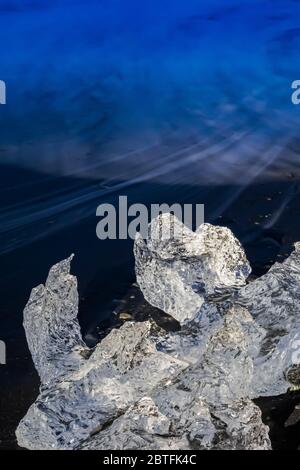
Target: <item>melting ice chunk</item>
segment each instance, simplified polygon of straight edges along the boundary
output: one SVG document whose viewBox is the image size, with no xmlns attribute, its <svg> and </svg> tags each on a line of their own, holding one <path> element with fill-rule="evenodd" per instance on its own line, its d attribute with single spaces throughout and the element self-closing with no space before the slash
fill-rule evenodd
<svg viewBox="0 0 300 470">
<path fill-rule="evenodd" d="M 70 265 L 73 256 L 55 265 L 51 268 L 45 285 L 40 285 L 32 290 L 29 300 L 24 310 L 24 327 L 29 348 L 42 383 L 52 382 L 55 377 L 66 374 L 69 370 L 76 369 L 83 361 L 82 355 L 86 347 L 82 340 L 79 323 L 77 319 L 78 311 L 78 300 L 77 281 L 76 277 L 70 274 Z"/>
<path fill-rule="evenodd" d="M 182 224 L 174 215 L 165 213 L 160 215 L 149 224 L 149 237 L 145 240 L 137 233 L 134 247 L 137 281 L 147 301 L 152 305 L 168 313 L 181 323 L 191 320 L 196 316 L 205 299 L 214 295 L 220 295 L 225 292 L 244 285 L 251 270 L 244 251 L 239 242 L 228 228 L 204 224 L 200 225 L 195 233 Z"/>
<path fill-rule="evenodd" d="M 176 236 L 171 239 L 166 236 L 166 214 L 153 221 L 150 227 L 153 236 L 145 241 L 138 236 L 135 245 L 137 279 L 146 298 L 151 304 L 171 314 L 183 324 L 180 331 L 167 333 L 151 321 L 125 323 L 121 328 L 113 330 L 91 351 L 83 344 L 77 319 L 78 299 L 76 278 L 70 274 L 70 258 L 59 263 L 51 269 L 45 285 L 34 289 L 24 312 L 24 325 L 29 346 L 42 382 L 40 394 L 19 425 L 16 433 L 19 445 L 32 449 L 265 449 L 271 448 L 267 427 L 262 423 L 260 411 L 251 399 L 259 396 L 283 393 L 291 386 L 299 386 L 300 278 L 300 253 L 297 245 L 294 253 L 282 264 L 275 264 L 264 277 L 245 285 L 250 267 L 243 250 L 229 230 L 205 224 L 195 233 L 180 224 L 172 217 L 168 219 L 178 230 Z"/>
<path fill-rule="evenodd" d="M 266 332 L 260 342 L 250 337 L 250 341 L 260 347 L 254 355 L 255 373 L 253 380 L 253 393 L 257 396 L 271 396 L 283 394 L 291 387 L 300 385 L 300 245 L 296 243 L 294 252 L 282 263 L 275 263 L 265 275 L 241 288 L 236 296 L 235 301 L 247 308 L 255 321 L 256 325 Z"/>
</svg>

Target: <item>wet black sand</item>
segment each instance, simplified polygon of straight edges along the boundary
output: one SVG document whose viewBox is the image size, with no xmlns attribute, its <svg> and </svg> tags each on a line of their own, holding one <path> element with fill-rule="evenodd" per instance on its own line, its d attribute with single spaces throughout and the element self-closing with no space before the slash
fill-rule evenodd
<svg viewBox="0 0 300 470">
<path fill-rule="evenodd" d="M 37 395 L 39 382 L 28 350 L 22 325 L 22 311 L 28 299 L 32 287 L 44 281 L 50 266 L 74 252 L 73 273 L 78 276 L 80 299 L 80 321 L 84 338 L 91 347 L 107 332 L 114 318 L 112 314 L 134 281 L 134 264 L 131 240 L 119 240 L 98 241 L 95 232 L 97 220 L 95 214 L 97 205 L 103 202 L 117 203 L 118 194 L 112 190 L 104 199 L 99 196 L 80 206 L 43 219 L 35 223 L 0 232 L 0 284 L 1 288 L 0 307 L 0 339 L 5 341 L 7 346 L 7 364 L 0 367 L 0 448 L 5 449 L 16 448 L 14 433 L 17 424 Z M 146 204 L 163 202 L 204 203 L 207 222 L 228 226 L 243 243 L 252 266 L 255 277 L 264 273 L 275 260 L 280 261 L 288 256 L 295 241 L 300 240 L 300 183 L 291 174 L 286 182 L 254 183 L 246 188 L 237 185 L 213 187 L 209 186 L 165 185 L 154 183 L 145 183 L 128 187 L 122 194 L 127 194 L 129 203 L 142 202 Z M 51 195 L 56 190 L 64 189 L 66 195 L 71 194 L 75 185 L 89 192 L 101 187 L 101 182 L 88 181 L 64 177 L 48 179 L 38 173 L 2 166 L 1 171 L 1 206 L 40 197 L 40 203 L 46 210 L 51 204 Z M 276 448 L 297 448 L 296 435 L 299 430 L 298 425 L 287 429 L 282 426 L 297 399 L 297 393 L 283 398 L 265 399 L 260 402 L 266 422 L 272 426 Z M 141 302 L 130 307 L 136 316 L 142 308 L 141 318 L 150 309 Z M 7 190 L 14 185 L 20 185 L 17 192 Z M 23 189 L 19 189 L 22 182 L 26 183 Z M 274 399 L 278 404 L 273 411 Z"/>
</svg>

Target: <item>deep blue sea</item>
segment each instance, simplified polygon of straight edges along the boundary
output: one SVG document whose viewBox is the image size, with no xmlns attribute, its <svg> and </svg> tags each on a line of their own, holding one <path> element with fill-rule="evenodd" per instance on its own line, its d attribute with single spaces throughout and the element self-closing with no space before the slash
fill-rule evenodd
<svg viewBox="0 0 300 470">
<path fill-rule="evenodd" d="M 291 103 L 292 82 L 300 78 L 300 2 L 296 0 L 39 0 L 0 0 L 0 77 L 7 85 L 7 104 L 0 107 L 0 338 L 7 341 L 9 364 L 4 380 L 23 385 L 30 358 L 18 363 L 27 351 L 22 324 L 22 311 L 32 287 L 44 281 L 50 265 L 75 252 L 74 273 L 78 274 L 80 294 L 80 315 L 84 335 L 93 339 L 94 326 L 111 314 L 114 305 L 134 279 L 134 267 L 131 241 L 101 241 L 96 238 L 96 207 L 103 202 L 117 203 L 118 195 L 127 195 L 130 203 L 192 202 L 205 204 L 206 221 L 229 226 L 245 245 L 256 275 L 263 273 L 275 260 L 285 257 L 296 239 L 300 239 L 299 138 L 300 107 Z"/>
</svg>

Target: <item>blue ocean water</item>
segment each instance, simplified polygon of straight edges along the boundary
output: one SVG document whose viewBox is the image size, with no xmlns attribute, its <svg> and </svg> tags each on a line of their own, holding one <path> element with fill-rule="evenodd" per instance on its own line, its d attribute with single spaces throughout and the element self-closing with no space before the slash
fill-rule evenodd
<svg viewBox="0 0 300 470">
<path fill-rule="evenodd" d="M 175 181 L 179 178 L 177 170 L 183 171 L 182 181 L 189 182 L 185 174 L 192 163 L 195 167 L 193 185 L 203 179 L 214 184 L 244 177 L 244 164 L 251 179 L 261 171 L 268 178 L 267 166 L 280 159 L 279 154 L 286 144 L 297 138 L 300 108 L 291 104 L 291 83 L 299 77 L 299 2 L 292 0 L 195 0 L 183 1 L 135 0 L 0 0 L 1 23 L 0 34 L 1 53 L 0 76 L 7 84 L 7 105 L 0 110 L 1 163 L 14 165 L 53 175 L 69 175 L 87 178 L 133 180 Z M 285 165 L 293 158 L 289 155 Z"/>
</svg>

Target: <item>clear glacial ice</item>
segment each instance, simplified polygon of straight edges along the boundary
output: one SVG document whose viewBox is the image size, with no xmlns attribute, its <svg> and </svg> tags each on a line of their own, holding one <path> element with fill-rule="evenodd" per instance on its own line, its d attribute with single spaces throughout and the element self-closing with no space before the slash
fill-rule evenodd
<svg viewBox="0 0 300 470">
<path fill-rule="evenodd" d="M 163 213 L 149 224 L 149 237 L 145 240 L 137 233 L 134 249 L 137 281 L 147 301 L 152 305 L 168 313 L 181 323 L 192 320 L 197 314 L 201 306 L 209 296 L 226 294 L 226 291 L 244 285 L 251 269 L 241 245 L 228 228 L 215 226 L 208 224 L 201 224 L 195 232 L 189 229 L 170 213 Z"/>
<path fill-rule="evenodd" d="M 300 383 L 300 252 L 298 243 L 288 259 L 281 264 L 277 263 L 262 278 L 246 283 L 251 269 L 243 249 L 229 229 L 203 224 L 195 233 L 183 226 L 173 216 L 164 214 L 151 222 L 147 241 L 137 235 L 134 248 L 138 283 L 147 301 L 173 316 L 182 324 L 179 332 L 167 332 L 152 320 L 141 322 L 127 321 L 118 329 L 113 329 L 92 351 L 83 343 L 77 318 L 78 302 L 76 278 L 70 274 L 70 257 L 51 268 L 46 284 L 33 289 L 24 313 L 24 323 L 28 344 L 41 379 L 40 394 L 18 426 L 16 433 L 19 445 L 31 449 L 271 449 L 271 443 L 259 409 L 252 400 L 260 396 L 271 396 L 283 393 Z M 166 235 L 170 227 L 178 227 L 171 238 Z"/>
</svg>

